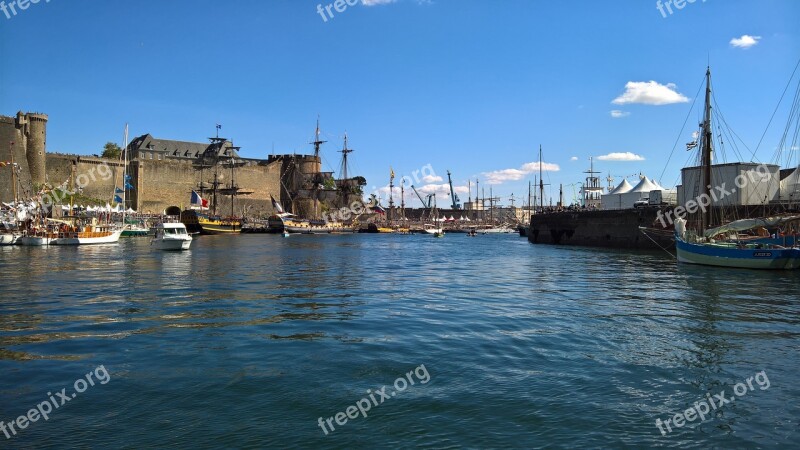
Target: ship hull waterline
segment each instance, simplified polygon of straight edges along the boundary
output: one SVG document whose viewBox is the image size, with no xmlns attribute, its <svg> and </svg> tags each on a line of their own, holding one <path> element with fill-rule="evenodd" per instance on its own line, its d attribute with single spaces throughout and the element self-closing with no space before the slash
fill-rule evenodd
<svg viewBox="0 0 800 450">
<path fill-rule="evenodd" d="M 752 249 L 742 249 L 724 245 L 705 245 L 688 243 L 680 239 L 676 239 L 677 258 L 680 263 L 721 267 L 763 270 L 791 270 L 800 268 L 800 248 L 786 248 L 776 249 L 772 248 Z"/>
</svg>

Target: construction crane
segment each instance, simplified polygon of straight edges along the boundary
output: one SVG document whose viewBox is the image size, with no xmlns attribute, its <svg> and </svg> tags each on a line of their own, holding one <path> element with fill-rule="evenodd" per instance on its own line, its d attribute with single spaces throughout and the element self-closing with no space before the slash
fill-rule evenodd
<svg viewBox="0 0 800 450">
<path fill-rule="evenodd" d="M 433 198 L 435 194 L 431 194 L 427 195 L 426 200 L 423 200 L 422 196 L 420 194 L 415 188 L 413 185 L 411 187 L 412 189 L 420 200 L 422 204 L 423 208 L 430 209 L 431 209 L 432 203 L 432 198 Z"/>
<path fill-rule="evenodd" d="M 451 177 L 451 173 L 448 169 L 447 173 L 450 190 L 450 192 L 452 203 L 451 208 L 454 210 L 460 210 L 461 208 L 460 200 L 453 188 L 453 185 Z"/>
</svg>

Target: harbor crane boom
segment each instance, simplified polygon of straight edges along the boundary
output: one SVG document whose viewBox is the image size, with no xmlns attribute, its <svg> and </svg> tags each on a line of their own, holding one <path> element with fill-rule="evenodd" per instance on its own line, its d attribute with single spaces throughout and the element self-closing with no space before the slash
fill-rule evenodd
<svg viewBox="0 0 800 450">
<path fill-rule="evenodd" d="M 461 208 L 460 199 L 455 192 L 453 188 L 453 185 L 451 177 L 451 173 L 448 169 L 447 173 L 450 190 L 451 197 L 452 203 L 451 208 L 455 210 L 460 210 Z"/>
<path fill-rule="evenodd" d="M 420 200 L 422 204 L 423 208 L 431 209 L 431 199 L 433 196 L 432 194 L 427 196 L 427 201 L 423 199 L 419 192 L 417 191 L 413 185 L 411 187 L 412 189 Z"/>
</svg>

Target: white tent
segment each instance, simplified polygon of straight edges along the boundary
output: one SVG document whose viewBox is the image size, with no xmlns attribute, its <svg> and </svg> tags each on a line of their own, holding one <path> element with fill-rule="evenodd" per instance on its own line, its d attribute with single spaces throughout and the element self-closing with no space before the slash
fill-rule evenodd
<svg viewBox="0 0 800 450">
<path fill-rule="evenodd" d="M 648 177 L 644 176 L 636 186 L 628 192 L 643 192 L 648 193 L 654 190 L 664 190 L 664 188 L 654 181 L 650 180 Z"/>
<path fill-rule="evenodd" d="M 624 179 L 617 187 L 606 195 L 622 194 L 630 192 L 633 188 L 633 186 L 626 180 L 628 179 Z"/>
<path fill-rule="evenodd" d="M 790 175 L 780 182 L 780 200 L 787 201 L 791 201 L 795 202 L 800 201 L 800 167 L 797 167 Z"/>
<path fill-rule="evenodd" d="M 131 208 L 128 208 L 126 212 L 128 214 L 134 214 L 136 211 Z"/>
<path fill-rule="evenodd" d="M 655 182 L 645 176 L 641 179 L 639 183 L 628 192 L 621 195 L 621 209 L 633 208 L 635 202 L 649 198 L 651 191 L 664 191 L 665 189 Z"/>
<path fill-rule="evenodd" d="M 625 194 L 631 191 L 633 187 L 625 178 L 619 185 L 608 193 L 602 196 L 601 201 L 601 206 L 603 210 L 614 210 L 623 209 L 622 202 L 622 194 Z"/>
</svg>

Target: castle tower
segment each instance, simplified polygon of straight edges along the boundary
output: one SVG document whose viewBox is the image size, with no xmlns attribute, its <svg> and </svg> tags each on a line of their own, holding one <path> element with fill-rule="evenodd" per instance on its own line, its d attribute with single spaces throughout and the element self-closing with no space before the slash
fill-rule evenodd
<svg viewBox="0 0 800 450">
<path fill-rule="evenodd" d="M 25 132 L 27 143 L 26 154 L 32 183 L 41 185 L 46 181 L 46 128 L 48 117 L 46 114 L 36 113 L 26 113 L 27 125 Z"/>
</svg>

